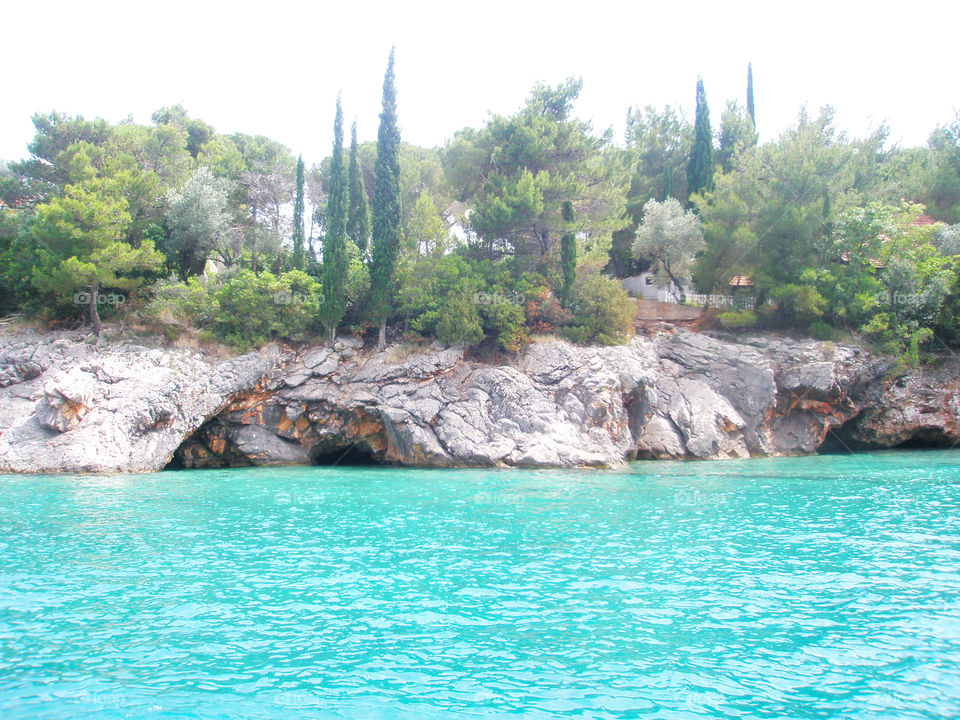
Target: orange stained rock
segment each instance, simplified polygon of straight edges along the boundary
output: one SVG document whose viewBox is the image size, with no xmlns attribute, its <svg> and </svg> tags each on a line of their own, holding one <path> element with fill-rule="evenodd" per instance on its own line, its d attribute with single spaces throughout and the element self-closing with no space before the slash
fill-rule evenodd
<svg viewBox="0 0 960 720">
<path fill-rule="evenodd" d="M 833 409 L 831 405 L 828 403 L 807 398 L 803 398 L 799 404 L 802 409 L 811 411 L 820 414 L 827 415 L 831 413 Z"/>
</svg>

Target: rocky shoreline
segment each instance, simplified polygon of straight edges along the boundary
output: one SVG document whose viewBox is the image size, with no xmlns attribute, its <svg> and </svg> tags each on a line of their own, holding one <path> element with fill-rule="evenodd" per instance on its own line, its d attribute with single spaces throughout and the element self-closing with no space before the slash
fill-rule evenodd
<svg viewBox="0 0 960 720">
<path fill-rule="evenodd" d="M 731 341 L 677 329 L 634 339 L 624 347 L 584 348 L 557 341 L 532 344 L 513 364 L 491 365 L 468 359 L 463 348 L 432 347 L 403 357 L 396 346 L 378 355 L 351 338 L 341 340 L 333 350 L 317 347 L 290 349 L 273 346 L 224 361 L 207 358 L 195 351 L 113 340 L 95 345 L 64 333 L 0 335 L 0 473 L 153 472 L 169 466 L 190 468 L 328 463 L 348 452 L 375 462 L 414 466 L 614 467 L 632 459 L 709 459 L 806 454 L 826 448 L 841 450 L 892 447 L 911 442 L 949 447 L 960 440 L 960 361 L 947 357 L 941 366 L 896 375 L 891 362 L 857 347 L 756 336 Z"/>
</svg>

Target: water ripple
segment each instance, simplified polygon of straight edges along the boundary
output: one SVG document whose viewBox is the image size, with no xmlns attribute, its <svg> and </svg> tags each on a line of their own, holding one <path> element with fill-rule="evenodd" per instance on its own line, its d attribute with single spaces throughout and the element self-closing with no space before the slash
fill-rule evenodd
<svg viewBox="0 0 960 720">
<path fill-rule="evenodd" d="M 125 477 L 0 477 L 0 718 L 79 718 L 597 718 L 953 718 L 960 714 L 960 453 L 955 451 L 712 463 L 639 463 L 624 471 L 424 471 L 368 468 L 318 468 L 184 472 Z"/>
</svg>

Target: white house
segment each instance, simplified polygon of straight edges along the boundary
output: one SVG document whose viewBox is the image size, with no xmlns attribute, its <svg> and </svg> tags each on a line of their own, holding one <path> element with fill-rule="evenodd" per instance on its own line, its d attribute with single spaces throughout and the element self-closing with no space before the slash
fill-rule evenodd
<svg viewBox="0 0 960 720">
<path fill-rule="evenodd" d="M 674 303 L 680 303 L 681 296 L 688 297 L 693 294 L 693 289 L 681 278 L 683 284 L 679 287 L 670 280 L 662 278 L 651 272 L 645 272 L 621 280 L 622 287 L 631 295 L 646 300 Z"/>
</svg>

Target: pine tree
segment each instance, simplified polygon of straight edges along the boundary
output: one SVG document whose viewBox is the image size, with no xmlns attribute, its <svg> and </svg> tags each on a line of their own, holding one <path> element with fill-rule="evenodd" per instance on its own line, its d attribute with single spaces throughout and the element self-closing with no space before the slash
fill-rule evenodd
<svg viewBox="0 0 960 720">
<path fill-rule="evenodd" d="M 328 329 L 330 346 L 334 344 L 338 327 L 346 310 L 347 296 L 346 290 L 349 260 L 346 245 L 347 185 L 343 162 L 343 116 L 340 97 L 338 96 L 336 110 L 327 207 L 327 225 L 322 247 L 322 284 L 323 302 L 320 309 L 321 320 Z"/>
<path fill-rule="evenodd" d="M 694 140 L 687 168 L 688 195 L 705 190 L 712 190 L 714 172 L 713 139 L 709 116 L 709 110 L 706 99 L 702 78 L 698 78 L 696 93 L 696 110 L 694 130 Z"/>
<path fill-rule="evenodd" d="M 752 63 L 748 63 L 747 92 L 747 110 L 755 129 L 756 127 L 754 97 L 753 77 L 752 72 Z"/>
<path fill-rule="evenodd" d="M 357 133 L 357 124 L 355 119 L 352 126 L 349 167 L 349 212 L 347 222 L 347 235 L 354 242 L 361 253 L 361 257 L 365 257 L 367 245 L 371 230 L 369 204 L 358 156 Z"/>
<path fill-rule="evenodd" d="M 304 233 L 304 165 L 301 154 L 298 158 L 296 169 L 296 188 L 293 215 L 293 232 L 292 236 L 293 254 L 292 262 L 295 269 L 304 270 L 305 266 Z"/>
<path fill-rule="evenodd" d="M 561 293 L 561 306 L 568 307 L 573 285 L 576 279 L 576 268 L 577 258 L 576 237 L 573 232 L 566 232 L 561 239 L 561 262 L 563 277 L 563 283 Z M 574 219 L 573 207 L 571 201 L 565 201 L 562 206 L 562 217 L 565 223 L 569 225 Z"/>
<path fill-rule="evenodd" d="M 395 273 L 401 241 L 401 211 L 399 173 L 399 156 L 400 134 L 397 126 L 396 93 L 394 74 L 394 49 L 391 50 L 384 79 L 375 171 L 375 185 L 372 206 L 372 253 L 370 273 L 371 281 L 371 307 L 373 316 L 379 323 L 378 349 L 383 350 L 385 346 L 386 321 L 391 311 L 394 291 Z"/>
<path fill-rule="evenodd" d="M 128 202 L 122 195 L 117 181 L 98 177 L 85 152 L 81 150 L 73 159 L 78 182 L 65 187 L 63 193 L 38 206 L 32 232 L 43 252 L 33 274 L 33 283 L 38 289 L 55 294 L 74 293 L 73 302 L 86 306 L 93 329 L 99 339 L 102 325 L 99 314 L 100 292 L 104 289 L 134 290 L 144 282 L 144 275 L 159 270 L 164 258 L 163 254 L 155 250 L 151 240 L 145 239 L 135 248 L 126 240 L 131 221 Z"/>
</svg>

